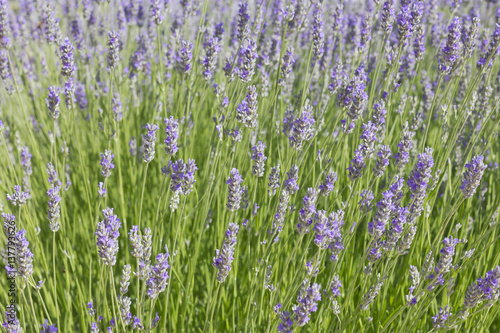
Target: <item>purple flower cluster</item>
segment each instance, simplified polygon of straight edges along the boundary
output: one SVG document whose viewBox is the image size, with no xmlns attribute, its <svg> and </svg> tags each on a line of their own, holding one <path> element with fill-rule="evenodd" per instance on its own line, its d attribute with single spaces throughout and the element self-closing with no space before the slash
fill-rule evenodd
<svg viewBox="0 0 500 333">
<path fill-rule="evenodd" d="M 7 194 L 6 196 L 8 201 L 10 201 L 14 206 L 18 206 L 20 207 L 25 204 L 26 204 L 28 199 L 30 198 L 29 192 L 22 191 L 22 189 L 20 185 L 15 185 L 14 188 L 14 193 L 12 194 Z"/>
<path fill-rule="evenodd" d="M 167 249 L 166 253 L 161 253 L 157 255 L 156 259 L 157 263 L 152 267 L 151 272 L 151 277 L 147 280 L 147 284 L 149 288 L 147 294 L 152 299 L 159 297 L 157 296 L 166 289 L 168 278 L 169 280 L 168 270 L 170 267 L 168 260 L 169 258 L 169 253 Z"/>
<path fill-rule="evenodd" d="M 314 135 L 314 128 L 315 120 L 313 114 L 313 110 L 311 105 L 306 105 L 300 116 L 296 118 L 293 122 L 291 129 L 291 134 L 289 138 L 290 147 L 291 147 L 298 151 L 302 149 L 304 141 L 310 140 Z"/>
<path fill-rule="evenodd" d="M 213 259 L 212 265 L 218 270 L 217 275 L 217 281 L 222 284 L 225 281 L 231 270 L 231 264 L 234 258 L 234 253 L 236 245 L 237 239 L 237 235 L 239 230 L 239 226 L 234 223 L 230 223 L 228 229 L 225 234 L 225 238 L 220 251 L 216 248 L 216 255 Z"/>
<path fill-rule="evenodd" d="M 457 15 L 452 21 L 448 29 L 448 35 L 446 43 L 442 50 L 443 55 L 439 62 L 439 70 L 443 75 L 448 74 L 454 69 L 462 54 L 461 51 L 461 37 L 462 27 L 460 19 Z"/>
<path fill-rule="evenodd" d="M 115 69 L 118 65 L 120 58 L 119 54 L 120 48 L 119 37 L 120 37 L 118 33 L 114 31 L 110 31 L 108 34 L 108 50 L 107 61 L 109 69 Z"/>
<path fill-rule="evenodd" d="M 194 177 L 194 172 L 198 169 L 194 160 L 190 159 L 186 163 L 181 159 L 171 164 L 172 173 L 171 174 L 171 182 L 170 187 L 172 191 L 177 192 L 184 195 L 187 195 L 192 192 L 194 184 L 196 181 Z"/>
<path fill-rule="evenodd" d="M 230 171 L 230 175 L 225 183 L 228 185 L 228 201 L 226 206 L 228 210 L 232 212 L 237 211 L 240 207 L 241 200 L 243 195 L 243 189 L 241 185 L 243 179 L 239 172 L 235 167 Z"/>
<path fill-rule="evenodd" d="M 335 188 L 335 183 L 337 180 L 337 173 L 330 169 L 327 173 L 324 182 L 322 182 L 319 186 L 319 188 L 321 195 L 325 197 L 329 195 Z"/>
<path fill-rule="evenodd" d="M 267 158 L 264 154 L 264 149 L 266 148 L 265 144 L 261 141 L 259 141 L 257 145 L 253 146 L 252 149 L 253 153 L 251 158 L 254 162 L 254 165 L 252 167 L 252 172 L 256 177 L 260 177 L 264 176 L 264 171 L 265 166 L 264 164 Z"/>
<path fill-rule="evenodd" d="M 217 60 L 217 56 L 221 49 L 220 42 L 217 37 L 212 37 L 205 45 L 205 51 L 206 55 L 203 63 L 204 69 L 203 76 L 206 81 L 209 81 L 213 76 Z"/>
<path fill-rule="evenodd" d="M 165 118 L 164 121 L 165 126 L 166 138 L 164 141 L 165 145 L 165 151 L 168 155 L 172 156 L 175 155 L 178 150 L 177 143 L 178 137 L 179 139 L 178 129 L 179 125 L 177 120 L 172 116 L 169 117 L 171 118 Z"/>
<path fill-rule="evenodd" d="M 248 87 L 248 92 L 245 98 L 242 103 L 238 105 L 236 119 L 240 122 L 245 126 L 249 128 L 254 128 L 257 124 L 257 118 L 258 114 L 257 113 L 258 103 L 257 98 L 258 96 L 256 87 L 252 85 Z"/>
<path fill-rule="evenodd" d="M 469 198 L 475 193 L 477 188 L 480 184 L 481 179 L 485 170 L 488 166 L 483 163 L 484 158 L 483 155 L 477 155 L 472 158 L 471 162 L 465 165 L 466 170 L 463 174 L 462 182 L 461 187 L 462 192 L 465 199 Z"/>
<path fill-rule="evenodd" d="M 316 207 L 315 207 L 318 195 L 317 189 L 313 188 L 308 188 L 308 193 L 303 199 L 303 206 L 299 212 L 299 222 L 297 226 L 297 229 L 300 234 L 306 234 L 310 232 L 311 227 L 313 223 L 314 216 L 316 212 Z"/>
<path fill-rule="evenodd" d="M 103 260 L 103 263 L 109 266 L 114 266 L 116 262 L 116 256 L 119 249 L 118 238 L 120 234 L 119 230 L 121 227 L 121 223 L 117 216 L 113 214 L 113 209 L 108 207 L 102 211 L 104 215 L 104 220 L 97 223 L 95 235 L 97 236 L 97 244 L 99 257 Z"/>
<path fill-rule="evenodd" d="M 52 86 L 48 88 L 48 96 L 46 99 L 47 106 L 49 111 L 49 114 L 53 120 L 56 120 L 59 116 L 60 110 L 59 112 L 60 95 L 59 97 L 60 92 L 60 88 L 56 86 Z"/>
<path fill-rule="evenodd" d="M 315 282 L 311 287 L 306 279 L 302 285 L 296 300 L 297 304 L 293 310 L 295 317 L 295 325 L 301 327 L 305 325 L 309 322 L 310 316 L 313 313 L 317 311 L 317 304 L 321 299 L 321 286 Z"/>
<path fill-rule="evenodd" d="M 69 38 L 65 38 L 64 42 L 61 46 L 60 48 L 61 54 L 61 62 L 62 66 L 61 71 L 61 75 L 67 78 L 72 78 L 76 69 L 76 67 L 74 63 L 74 58 L 73 54 L 74 48 L 73 44 L 70 42 Z"/>
<path fill-rule="evenodd" d="M 146 124 L 145 129 L 146 127 L 147 133 L 147 134 L 142 136 L 143 144 L 142 142 L 143 161 L 146 163 L 150 163 L 154 158 L 155 154 L 155 150 L 156 132 L 158 130 L 158 126 L 155 124 Z"/>
<path fill-rule="evenodd" d="M 114 154 L 109 150 L 105 150 L 105 152 L 101 154 L 100 167 L 101 165 L 101 174 L 104 178 L 108 178 L 111 174 L 111 170 L 114 169 L 115 165 L 113 163 Z"/>
</svg>

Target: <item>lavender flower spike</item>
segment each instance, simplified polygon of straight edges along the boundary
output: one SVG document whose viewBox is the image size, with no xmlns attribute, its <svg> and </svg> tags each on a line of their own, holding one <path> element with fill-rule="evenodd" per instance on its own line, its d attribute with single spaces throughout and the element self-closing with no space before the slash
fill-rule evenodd
<svg viewBox="0 0 500 333">
<path fill-rule="evenodd" d="M 239 209 L 243 193 L 243 190 L 241 186 L 243 179 L 236 168 L 233 168 L 230 173 L 230 175 L 226 183 L 228 186 L 228 196 L 227 209 L 233 212 Z"/>
<path fill-rule="evenodd" d="M 73 77 L 76 67 L 74 63 L 74 59 L 73 52 L 74 48 L 72 43 L 70 42 L 69 38 L 66 37 L 63 44 L 62 44 L 60 48 L 61 54 L 61 61 L 62 65 L 61 72 L 62 76 L 69 78 Z"/>
<path fill-rule="evenodd" d="M 298 232 L 301 234 L 305 234 L 309 233 L 313 222 L 314 216 L 316 212 L 316 207 L 315 207 L 318 195 L 316 188 L 308 188 L 308 193 L 303 199 L 303 206 L 299 212 L 299 223 L 297 226 Z"/>
<path fill-rule="evenodd" d="M 179 139 L 178 129 L 179 125 L 177 120 L 175 120 L 172 115 L 170 118 L 165 118 L 164 122 L 165 126 L 166 138 L 164 141 L 165 145 L 165 150 L 166 154 L 171 156 L 175 155 L 178 150 L 177 143 L 178 137 Z"/>
<path fill-rule="evenodd" d="M 256 86 L 248 86 L 248 92 L 245 98 L 242 102 L 237 108 L 237 112 L 236 119 L 247 127 L 250 128 L 254 128 L 257 124 L 257 118 L 258 114 L 257 113 L 258 103 L 257 99 L 258 95 L 256 91 Z"/>
<path fill-rule="evenodd" d="M 107 266 L 114 266 L 116 262 L 116 256 L 118 252 L 119 248 L 118 242 L 118 238 L 120 234 L 119 230 L 121 227 L 121 223 L 117 216 L 113 214 L 113 208 L 107 208 L 103 210 L 104 220 L 97 223 L 96 231 L 98 252 L 99 256 Z"/>
<path fill-rule="evenodd" d="M 113 69 L 117 67 L 120 59 L 119 52 L 120 45 L 119 42 L 119 34 L 114 31 L 109 31 L 108 36 L 109 41 L 107 45 L 109 49 L 107 57 L 107 62 L 110 69 Z"/>
<path fill-rule="evenodd" d="M 252 167 L 252 173 L 257 177 L 262 177 L 264 174 L 264 164 L 267 158 L 264 154 L 264 149 L 266 148 L 265 144 L 261 141 L 259 141 L 258 144 L 253 147 L 252 148 L 253 154 L 251 158 L 254 162 L 255 163 Z"/>
<path fill-rule="evenodd" d="M 293 123 L 292 128 L 290 139 L 290 146 L 296 150 L 302 150 L 303 142 L 309 140 L 313 137 L 314 133 L 314 128 L 315 120 L 313 116 L 312 107 L 311 105 L 307 105 L 302 112 L 300 117 L 296 118 Z"/>
<path fill-rule="evenodd" d="M 319 189 L 321 193 L 321 195 L 325 197 L 329 195 L 334 189 L 335 187 L 335 183 L 337 180 L 337 173 L 330 169 L 327 174 L 324 182 L 319 185 Z"/>
<path fill-rule="evenodd" d="M 168 270 L 170 266 L 168 262 L 169 256 L 168 249 L 165 254 L 160 252 L 156 258 L 157 262 L 152 268 L 151 277 L 147 280 L 148 290 L 148 296 L 152 299 L 156 298 L 161 292 L 165 291 L 167 284 L 167 280 L 169 279 Z"/>
<path fill-rule="evenodd" d="M 47 106 L 49 110 L 49 114 L 53 120 L 56 120 L 59 116 L 59 108 L 60 98 L 59 96 L 60 92 L 60 88 L 56 86 L 53 86 L 48 88 L 48 96 L 46 99 Z"/>
<path fill-rule="evenodd" d="M 465 167 L 467 169 L 463 174 L 462 183 L 460 188 L 461 188 L 464 198 L 465 199 L 470 198 L 475 192 L 477 188 L 480 184 L 481 179 L 483 175 L 484 171 L 487 167 L 483 162 L 484 158 L 482 155 L 477 155 L 472 158 L 471 162 L 466 164 Z"/>
<path fill-rule="evenodd" d="M 268 187 L 269 187 L 268 192 L 269 196 L 273 196 L 277 193 L 276 192 L 280 185 L 279 181 L 280 177 L 280 164 L 277 164 L 277 166 L 272 168 L 271 169 L 269 176 L 269 180 Z"/>
<path fill-rule="evenodd" d="M 309 282 L 305 279 L 297 297 L 297 304 L 294 310 L 295 318 L 295 324 L 300 327 L 306 325 L 310 319 L 309 317 L 312 313 L 317 311 L 317 304 L 321 299 L 321 286 L 315 282 L 312 286 L 309 286 Z"/>
<path fill-rule="evenodd" d="M 433 325 L 435 329 L 446 328 L 446 323 L 448 319 L 452 316 L 451 309 L 448 305 L 443 309 L 441 307 L 439 312 L 436 316 L 432 317 L 433 321 Z"/>
<path fill-rule="evenodd" d="M 143 161 L 146 163 L 150 163 L 154 158 L 155 153 L 155 149 L 156 131 L 158 130 L 158 126 L 154 124 L 146 124 L 147 134 L 143 136 L 143 143 L 142 147 L 143 153 Z"/>
<path fill-rule="evenodd" d="M 455 67 L 459 60 L 461 55 L 461 36 L 462 26 L 460 22 L 460 18 L 456 16 L 448 28 L 448 36 L 445 47 L 442 50 L 443 55 L 439 62 L 439 70 L 443 76 L 444 75 L 449 74 Z"/>
<path fill-rule="evenodd" d="M 34 256 L 29 247 L 29 243 L 26 237 L 26 231 L 23 229 L 16 233 L 16 249 L 17 255 L 16 260 L 18 268 L 17 269 L 18 274 L 26 280 L 33 274 L 33 258 Z"/>
<path fill-rule="evenodd" d="M 14 206 L 20 206 L 20 207 L 25 204 L 29 198 L 29 193 L 27 192 L 23 192 L 21 186 L 19 185 L 15 185 L 14 187 L 14 191 L 13 195 L 7 194 L 7 200 L 11 202 Z"/>
<path fill-rule="evenodd" d="M 194 160 L 189 158 L 188 163 L 186 163 L 181 159 L 171 164 L 172 173 L 171 174 L 171 182 L 170 187 L 172 191 L 177 192 L 184 195 L 187 195 L 192 192 L 193 186 L 196 181 L 194 177 L 194 172 L 198 169 Z"/>
<path fill-rule="evenodd" d="M 114 169 L 115 165 L 113 163 L 114 154 L 109 150 L 105 150 L 105 152 L 100 154 L 102 155 L 101 156 L 100 165 L 102 169 L 101 174 L 104 178 L 108 178 L 111 174 L 111 170 Z"/>
<path fill-rule="evenodd" d="M 234 253 L 237 240 L 237 235 L 239 230 L 239 226 L 234 223 L 230 223 L 228 229 L 225 234 L 224 242 L 223 242 L 221 250 L 216 249 L 216 255 L 213 259 L 212 265 L 218 270 L 217 276 L 217 280 L 219 283 L 223 283 L 229 274 L 231 268 L 231 264 L 234 258 Z"/>
</svg>

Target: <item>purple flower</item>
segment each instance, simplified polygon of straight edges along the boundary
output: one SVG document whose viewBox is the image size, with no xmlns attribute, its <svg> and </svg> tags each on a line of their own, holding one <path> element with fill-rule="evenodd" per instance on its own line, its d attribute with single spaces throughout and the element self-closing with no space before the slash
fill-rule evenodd
<svg viewBox="0 0 500 333">
<path fill-rule="evenodd" d="M 272 167 L 269 176 L 269 181 L 268 185 L 269 189 L 268 190 L 268 194 L 273 197 L 276 193 L 276 192 L 280 185 L 279 181 L 280 179 L 280 164 L 278 163 L 276 167 Z"/>
<path fill-rule="evenodd" d="M 280 68 L 281 72 L 281 77 L 278 82 L 279 86 L 284 86 L 292 71 L 295 60 L 293 56 L 294 51 L 293 47 L 288 47 L 288 48 L 284 56 L 283 55 L 282 63 Z"/>
<path fill-rule="evenodd" d="M 158 130 L 158 126 L 155 124 L 146 124 L 147 134 L 142 136 L 143 142 L 142 146 L 143 156 L 143 161 L 146 163 L 150 163 L 154 158 L 155 153 L 155 149 L 156 131 Z"/>
<path fill-rule="evenodd" d="M 7 200 L 11 202 L 14 206 L 20 206 L 20 207 L 26 203 L 30 196 L 29 197 L 29 192 L 22 191 L 22 189 L 20 185 L 15 185 L 14 188 L 14 193 L 10 195 L 11 194 L 7 194 Z"/>
<path fill-rule="evenodd" d="M 371 208 L 371 204 L 374 198 L 374 194 L 371 190 L 365 189 L 366 190 L 362 190 L 360 195 L 361 199 L 358 203 L 360 206 L 360 211 L 366 213 L 370 211 L 372 207 Z"/>
<path fill-rule="evenodd" d="M 49 325 L 48 319 L 45 319 L 45 323 L 41 325 L 41 333 L 54 333 L 58 332 L 58 328 L 56 328 L 55 324 L 54 324 L 50 326 Z"/>
<path fill-rule="evenodd" d="M 385 232 L 386 225 L 389 221 L 392 207 L 392 201 L 393 193 L 389 190 L 382 193 L 382 198 L 377 204 L 377 211 L 373 220 L 373 221 L 368 224 L 368 231 L 370 235 L 377 239 L 381 237 Z"/>
<path fill-rule="evenodd" d="M 313 188 L 308 188 L 308 193 L 303 199 L 303 206 L 299 212 L 299 224 L 297 225 L 297 229 L 300 234 L 306 234 L 310 232 L 311 227 L 313 223 L 313 219 L 316 212 L 316 207 L 315 207 L 318 195 L 317 189 Z"/>
<path fill-rule="evenodd" d="M 402 169 L 409 161 L 409 152 L 413 144 L 412 140 L 415 134 L 415 132 L 410 131 L 408 128 L 408 124 L 406 123 L 403 129 L 401 139 L 397 146 L 399 147 L 399 152 L 394 155 L 396 166 L 398 169 Z"/>
<path fill-rule="evenodd" d="M 317 311 L 317 304 L 321 299 L 321 286 L 315 282 L 312 286 L 309 286 L 309 282 L 305 279 L 297 297 L 297 305 L 294 311 L 295 317 L 295 324 L 300 327 L 301 327 L 307 324 L 310 318 L 309 317 L 312 313 Z"/>
<path fill-rule="evenodd" d="M 217 56 L 221 49 L 220 42 L 217 37 L 211 37 L 209 42 L 205 44 L 205 51 L 206 55 L 203 61 L 203 65 L 204 69 L 203 76 L 206 81 L 209 81 L 213 76 L 215 68 L 217 61 Z"/>
<path fill-rule="evenodd" d="M 288 333 L 292 332 L 293 324 L 291 317 L 292 314 L 288 311 L 284 311 L 280 313 L 280 317 L 281 321 L 278 326 L 278 331 L 284 333 Z"/>
<path fill-rule="evenodd" d="M 360 177 L 362 174 L 362 170 L 365 166 L 365 161 L 366 155 L 364 147 L 361 143 L 355 151 L 355 154 L 348 168 L 348 176 L 351 181 L 353 181 Z"/>
<path fill-rule="evenodd" d="M 49 228 L 54 232 L 58 231 L 59 227 L 59 223 L 58 221 L 60 217 L 60 203 L 61 199 L 59 195 L 60 189 L 60 185 L 52 184 L 50 189 L 47 192 L 47 196 L 49 197 L 48 204 L 48 212 Z"/>
<path fill-rule="evenodd" d="M 183 74 L 189 74 L 191 70 L 192 66 L 191 61 L 193 56 L 192 53 L 194 46 L 190 41 L 188 41 L 182 40 L 181 44 L 181 48 L 178 57 L 177 61 L 180 69 Z"/>
<path fill-rule="evenodd" d="M 29 247 L 29 243 L 26 237 L 26 230 L 22 229 L 16 233 L 16 253 L 17 273 L 27 281 L 33 273 L 33 258 L 34 256 Z"/>
<path fill-rule="evenodd" d="M 284 181 L 283 186 L 286 191 L 291 195 L 295 193 L 295 192 L 299 190 L 299 186 L 298 182 L 299 178 L 298 172 L 299 170 L 296 164 L 294 164 L 287 173 L 288 178 Z"/>
<path fill-rule="evenodd" d="M 256 91 L 256 87 L 252 85 L 248 87 L 248 92 L 245 98 L 239 106 L 238 104 L 236 119 L 247 127 L 250 128 L 254 128 L 257 124 L 257 118 L 258 114 L 257 113 L 258 103 L 257 99 L 258 95 Z"/>
<path fill-rule="evenodd" d="M 314 227 L 315 237 L 314 241 L 317 246 L 321 249 L 327 249 L 333 243 L 342 242 L 342 236 L 339 228 L 343 225 L 343 220 L 344 212 L 340 210 L 336 212 L 332 212 L 327 218 L 326 211 L 321 210 L 316 213 L 315 221 L 316 220 Z M 339 244 L 333 244 L 335 246 Z M 335 255 L 339 253 L 337 252 Z"/>
<path fill-rule="evenodd" d="M 442 50 L 443 55 L 439 62 L 439 70 L 443 76 L 444 75 L 449 74 L 455 67 L 460 58 L 461 54 L 461 43 L 460 45 L 462 26 L 460 22 L 460 19 L 457 15 L 452 21 L 448 29 L 448 35 L 446 43 Z"/>
<path fill-rule="evenodd" d="M 160 320 L 160 318 L 158 314 L 158 313 L 157 311 L 154 320 L 153 318 L 152 324 L 152 328 L 158 327 L 157 326 Z"/>
<path fill-rule="evenodd" d="M 6 320 L 1 326 L 5 329 L 6 333 L 22 333 L 23 330 L 19 321 L 17 317 L 17 313 L 16 312 L 15 307 L 14 307 L 5 312 L 5 316 Z"/>
<path fill-rule="evenodd" d="M 464 198 L 465 199 L 469 198 L 475 193 L 477 188 L 480 184 L 481 179 L 483 175 L 484 171 L 488 167 L 483 163 L 484 157 L 483 155 L 475 155 L 470 162 L 465 165 L 466 170 L 463 174 L 461 188 Z"/>
<path fill-rule="evenodd" d="M 363 68 L 359 67 L 355 72 L 353 77 L 348 81 L 343 82 L 338 94 L 337 101 L 340 107 L 345 109 L 350 120 L 353 123 L 359 119 L 368 99 L 367 93 L 365 92 L 366 86 L 364 82 L 364 77 Z M 343 128 L 349 134 L 352 130 L 351 125 L 346 123 Z"/>
<path fill-rule="evenodd" d="M 413 198 L 408 217 L 408 221 L 410 225 L 413 225 L 424 209 L 423 206 L 423 202 L 426 195 L 426 190 L 428 186 L 428 183 L 432 176 L 431 170 L 434 164 L 432 155 L 433 151 L 432 148 L 426 148 L 424 152 L 418 155 L 418 161 L 408 179 L 407 183 Z"/>
<path fill-rule="evenodd" d="M 314 133 L 314 128 L 315 120 L 313 114 L 312 105 L 306 105 L 300 116 L 296 118 L 293 122 L 291 131 L 291 135 L 289 138 L 290 147 L 294 148 L 296 150 L 302 150 L 303 142 L 309 140 L 313 137 Z"/>
<path fill-rule="evenodd" d="M 173 118 L 173 116 L 170 116 L 170 118 L 165 118 L 164 122 L 165 126 L 166 138 L 164 141 L 165 145 L 165 151 L 168 155 L 173 156 L 178 150 L 177 143 L 178 137 L 179 139 L 178 128 L 179 126 L 178 121 Z"/>
<path fill-rule="evenodd" d="M 63 44 L 60 46 L 61 56 L 61 62 L 62 66 L 61 71 L 61 75 L 65 77 L 69 78 L 73 77 L 74 72 L 76 69 L 74 62 L 73 50 L 74 50 L 73 44 L 70 42 L 69 38 L 66 37 Z"/>
<path fill-rule="evenodd" d="M 113 208 L 107 208 L 102 211 L 104 215 L 104 220 L 97 223 L 95 235 L 97 236 L 97 244 L 99 257 L 103 260 L 103 263 L 109 266 L 115 265 L 116 261 L 116 256 L 119 249 L 118 238 L 120 234 L 119 230 L 121 227 L 121 223 L 117 216 L 113 214 Z"/>
<path fill-rule="evenodd" d="M 478 69 L 482 69 L 486 64 L 487 60 L 491 57 L 490 64 L 489 62 L 488 66 L 491 67 L 496 57 L 499 53 L 500 33 L 500 23 L 496 23 L 495 25 L 495 29 L 492 36 L 489 44 L 486 50 L 478 61 L 477 63 L 477 67 Z"/>
<path fill-rule="evenodd" d="M 395 18 L 395 11 L 394 0 L 390 0 L 385 2 L 384 1 L 383 7 L 381 13 L 381 27 L 385 34 L 389 34 L 391 33 L 393 29 L 393 25 Z"/>
<path fill-rule="evenodd" d="M 158 0 L 151 0 L 151 7 L 150 5 L 151 13 L 151 18 L 153 22 L 157 25 L 160 25 L 163 21 L 163 17 L 161 11 L 162 10 L 160 1 Z"/>
<path fill-rule="evenodd" d="M 323 29 L 323 15 L 320 1 L 318 2 L 316 4 L 316 9 L 313 16 L 313 26 L 312 30 L 313 48 L 313 54 L 317 61 L 321 59 L 324 53 L 324 41 L 325 39 Z"/>
<path fill-rule="evenodd" d="M 249 21 L 250 17 L 248 13 L 248 3 L 244 2 L 246 3 L 240 3 L 239 5 L 238 18 L 238 29 L 237 38 L 240 43 L 241 43 L 246 39 L 247 39 L 250 33 L 250 26 Z"/>
<path fill-rule="evenodd" d="M 374 167 L 373 172 L 375 177 L 379 177 L 383 175 L 387 166 L 389 165 L 389 158 L 391 154 L 391 151 L 388 145 L 382 145 L 380 148 L 379 152 L 377 153 L 377 157 L 378 157 Z"/>
<path fill-rule="evenodd" d="M 239 230 L 239 226 L 234 223 L 229 223 L 229 227 L 225 234 L 224 242 L 223 242 L 221 250 L 216 249 L 216 255 L 213 259 L 212 265 L 218 270 L 217 275 L 217 279 L 219 283 L 223 283 L 229 274 L 231 270 L 231 264 L 234 258 L 234 253 L 237 240 L 237 235 Z"/>
<path fill-rule="evenodd" d="M 326 175 L 325 180 L 324 182 L 319 185 L 319 189 L 321 193 L 321 195 L 326 197 L 327 196 L 333 191 L 335 187 L 335 183 L 337 180 L 337 173 L 330 169 Z"/>
<path fill-rule="evenodd" d="M 168 269 L 170 266 L 168 262 L 169 254 L 168 249 L 165 254 L 163 253 L 158 254 L 156 258 L 157 262 L 152 268 L 151 273 L 151 277 L 147 280 L 148 290 L 148 296 L 152 299 L 156 298 L 161 292 L 165 291 L 169 277 L 168 273 Z"/>
<path fill-rule="evenodd" d="M 116 121 L 119 122 L 123 119 L 122 109 L 122 105 L 119 92 L 116 92 L 113 94 L 112 103 L 113 116 Z"/>
<path fill-rule="evenodd" d="M 479 21 L 480 21 L 478 17 L 473 17 L 471 24 L 468 31 L 464 34 L 463 38 L 463 42 L 464 54 L 463 56 L 465 61 L 471 58 L 476 48 L 476 42 L 479 25 Z"/>
<path fill-rule="evenodd" d="M 102 169 L 101 174 L 104 178 L 108 178 L 111 174 L 111 170 L 114 169 L 115 165 L 113 163 L 114 154 L 109 150 L 105 150 L 105 152 L 100 154 L 102 155 L 101 156 L 100 165 Z"/>
<path fill-rule="evenodd" d="M 406 46 L 413 33 L 413 20 L 410 8 L 407 4 L 403 4 L 397 16 L 398 30 L 399 28 L 398 34 L 398 38 L 400 45 Z"/>
<path fill-rule="evenodd" d="M 105 187 L 104 188 L 104 184 L 103 182 L 99 182 L 98 187 L 98 194 L 100 198 L 102 198 L 106 197 L 107 193 L 107 191 Z"/>
<path fill-rule="evenodd" d="M 172 173 L 171 174 L 171 182 L 170 186 L 171 190 L 180 194 L 187 195 L 192 192 L 193 186 L 196 181 L 194 177 L 194 172 L 198 169 L 194 160 L 189 158 L 188 163 L 184 163 L 183 159 L 179 159 L 179 160 L 171 164 Z"/>
<path fill-rule="evenodd" d="M 59 96 L 60 92 L 60 88 L 56 86 L 52 86 L 48 88 L 48 96 L 46 99 L 47 106 L 49 110 L 49 114 L 53 120 L 56 120 L 59 116 L 59 108 L 60 98 Z"/>
<path fill-rule="evenodd" d="M 246 47 L 242 47 L 239 53 L 238 64 L 238 71 L 239 77 L 242 81 L 242 82 L 246 83 L 250 82 L 252 78 L 255 73 L 255 68 L 257 56 L 257 49 L 256 42 L 250 39 L 249 38 Z"/>
<path fill-rule="evenodd" d="M 117 67 L 120 59 L 119 52 L 120 48 L 119 37 L 120 37 L 118 33 L 114 31 L 109 31 L 108 36 L 108 45 L 107 43 L 108 49 L 107 61 L 109 69 L 113 69 Z"/>
<path fill-rule="evenodd" d="M 226 206 L 228 210 L 232 212 L 237 211 L 240 207 L 240 205 L 243 193 L 243 189 L 241 185 L 243 179 L 236 168 L 234 168 L 230 171 L 230 175 L 226 183 L 228 186 L 228 201 Z"/>
<path fill-rule="evenodd" d="M 264 174 L 264 164 L 267 158 L 264 154 L 264 149 L 266 148 L 265 144 L 261 141 L 259 141 L 258 144 L 252 147 L 253 154 L 251 158 L 253 161 L 254 159 L 254 164 L 252 167 L 252 173 L 256 176 L 261 178 Z"/>
<path fill-rule="evenodd" d="M 141 323 L 140 318 L 139 318 L 135 316 L 133 318 L 132 327 L 133 329 L 138 328 L 136 329 L 140 330 L 144 329 L 144 327 Z"/>
<path fill-rule="evenodd" d="M 451 309 L 448 305 L 444 307 L 446 308 L 445 309 L 441 308 L 439 312 L 436 316 L 432 317 L 433 321 L 433 325 L 435 329 L 446 328 L 446 323 L 448 319 L 452 316 Z"/>
<path fill-rule="evenodd" d="M 341 85 L 342 83 L 342 61 L 338 60 L 333 68 L 332 67 L 330 78 L 330 83 L 328 87 L 330 94 L 334 94 Z"/>
<path fill-rule="evenodd" d="M 20 155 L 21 159 L 21 163 L 23 167 L 25 175 L 29 177 L 32 173 L 32 169 L 31 162 L 32 155 L 29 150 L 28 146 L 24 146 L 21 150 Z"/>
</svg>

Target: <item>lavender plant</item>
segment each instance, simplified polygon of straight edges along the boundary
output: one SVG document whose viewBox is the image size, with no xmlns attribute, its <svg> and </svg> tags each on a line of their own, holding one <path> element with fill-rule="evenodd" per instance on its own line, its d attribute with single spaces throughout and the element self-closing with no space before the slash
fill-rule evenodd
<svg viewBox="0 0 500 333">
<path fill-rule="evenodd" d="M 0 1 L 0 209 L 3 231 L 0 240 L 0 258 L 5 268 L 0 275 L 0 331 L 5 332 L 342 332 L 500 332 L 499 179 L 500 6 L 496 1 L 395 0 L 327 1 L 159 1 L 94 1 L 88 0 Z"/>
</svg>

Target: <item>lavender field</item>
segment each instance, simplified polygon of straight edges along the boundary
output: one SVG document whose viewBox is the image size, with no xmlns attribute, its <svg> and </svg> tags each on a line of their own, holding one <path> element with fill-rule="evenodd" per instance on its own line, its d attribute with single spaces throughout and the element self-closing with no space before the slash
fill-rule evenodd
<svg viewBox="0 0 500 333">
<path fill-rule="evenodd" d="M 500 112 L 500 3 L 495 0 L 365 0 L 260 0 L 245 2 L 226 0 L 0 0 L 0 208 L 1 222 L 0 331 L 8 333 L 127 332 L 500 332 Z"/>
</svg>

